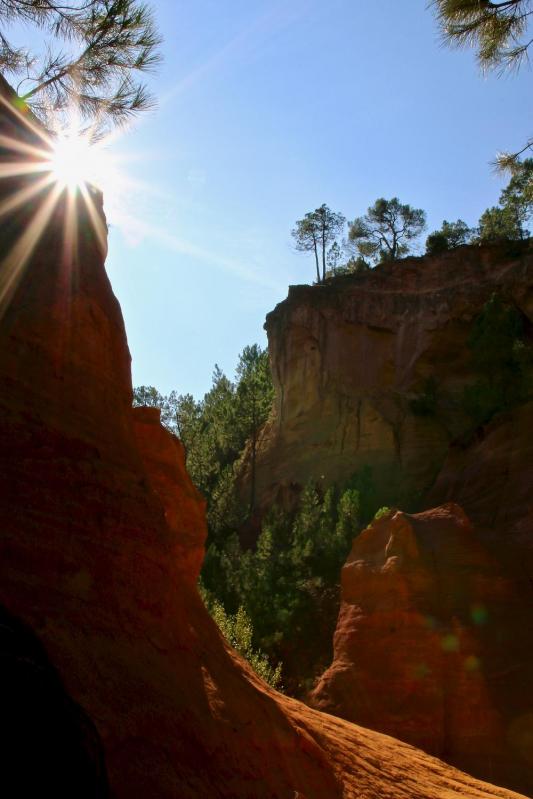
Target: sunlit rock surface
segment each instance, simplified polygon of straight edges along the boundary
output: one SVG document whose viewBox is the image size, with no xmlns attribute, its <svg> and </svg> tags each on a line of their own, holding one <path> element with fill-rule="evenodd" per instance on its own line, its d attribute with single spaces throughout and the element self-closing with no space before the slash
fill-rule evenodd
<svg viewBox="0 0 533 799">
<path fill-rule="evenodd" d="M 266 507 L 273 498 L 289 499 L 292 492 L 310 480 L 327 483 L 344 481 L 364 467 L 370 467 L 375 482 L 385 502 L 404 505 L 419 501 L 432 487 L 448 455 L 451 443 L 462 436 L 470 424 L 459 402 L 465 385 L 477 378 L 468 344 L 473 321 L 494 291 L 516 306 L 530 331 L 533 314 L 533 254 L 525 244 L 462 247 L 437 257 L 413 258 L 382 266 L 361 275 L 339 278 L 321 286 L 292 286 L 286 299 L 269 314 L 266 322 L 276 395 L 274 411 L 261 436 L 257 453 L 256 478 L 258 505 Z M 429 378 L 435 381 L 436 403 L 434 414 L 416 415 L 411 403 L 423 394 Z M 248 478 L 246 464 L 241 479 L 245 484 Z M 492 511 L 499 505 L 494 497 Z"/>
<path fill-rule="evenodd" d="M 342 603 L 334 641 L 334 661 L 314 690 L 311 700 L 315 707 L 397 737 L 487 779 L 511 784 L 529 793 L 532 787 L 533 741 L 533 655 L 530 634 L 531 608 L 524 605 L 515 580 L 505 576 L 500 565 L 458 504 L 448 504 L 414 516 L 394 511 L 374 522 L 357 538 L 342 572 Z"/>
<path fill-rule="evenodd" d="M 70 215 L 65 197 L 60 198 L 31 248 L 24 237 L 47 192 L 4 217 L 2 233 L 2 287 L 6 298 L 0 320 L 0 602 L 38 634 L 71 697 L 85 709 L 103 742 L 112 795 L 120 799 L 205 799 L 209 797 L 260 799 L 382 799 L 387 796 L 431 799 L 435 797 L 510 798 L 516 794 L 477 781 L 407 745 L 318 712 L 271 691 L 224 642 L 193 587 L 205 530 L 201 502 L 184 473 L 181 449 L 150 413 L 131 412 L 130 361 L 121 313 L 104 270 L 105 247 L 93 228 L 103 223 L 100 197 L 92 192 L 93 213 L 77 200 L 74 228 L 64 226 Z M 22 123 L 1 112 L 0 132 L 27 138 Z M 18 184 L 16 180 L 2 184 L 1 201 L 11 200 Z M 26 760 L 29 769 L 35 761 L 30 747 Z M 2 148 L 0 158 L 4 161 L 12 156 Z"/>
</svg>

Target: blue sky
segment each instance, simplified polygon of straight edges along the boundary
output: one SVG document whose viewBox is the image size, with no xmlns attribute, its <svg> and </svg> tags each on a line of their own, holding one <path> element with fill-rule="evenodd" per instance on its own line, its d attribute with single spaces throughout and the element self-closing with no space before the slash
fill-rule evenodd
<svg viewBox="0 0 533 799">
<path fill-rule="evenodd" d="M 426 0 L 327 0 L 246 0 L 156 0 L 152 3 L 164 38 L 164 63 L 151 83 L 160 105 L 112 146 L 136 182 L 116 198 L 118 212 L 106 203 L 111 225 L 108 270 L 125 317 L 133 363 L 134 384 L 152 384 L 165 393 L 173 389 L 200 397 L 209 387 L 215 362 L 231 375 L 239 353 L 246 344 L 267 342 L 262 327 L 266 313 L 286 296 L 288 284 L 312 281 L 314 268 L 311 258 L 293 251 L 290 232 L 295 220 L 324 202 L 349 218 L 362 214 L 378 196 L 396 197 L 428 212 L 429 230 L 459 217 L 474 225 L 485 208 L 496 203 L 502 183 L 488 165 L 498 150 L 518 148 L 531 132 L 529 110 L 532 77 L 529 71 L 501 78 L 481 75 L 472 52 L 444 49 Z"/>
</svg>

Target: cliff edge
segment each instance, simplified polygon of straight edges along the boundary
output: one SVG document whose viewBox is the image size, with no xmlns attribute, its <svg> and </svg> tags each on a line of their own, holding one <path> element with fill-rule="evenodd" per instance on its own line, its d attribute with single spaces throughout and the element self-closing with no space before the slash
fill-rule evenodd
<svg viewBox="0 0 533 799">
<path fill-rule="evenodd" d="M 453 499 L 450 474 L 439 481 L 438 476 L 456 443 L 463 453 L 470 422 L 461 400 L 465 389 L 478 376 L 469 343 L 474 321 L 494 293 L 515 309 L 530 336 L 533 311 L 533 255 L 527 242 L 488 246 L 465 246 L 439 256 L 412 258 L 379 266 L 367 273 L 335 279 L 321 286 L 291 286 L 288 297 L 267 316 L 266 325 L 276 394 L 273 412 L 259 443 L 256 461 L 257 504 L 265 507 L 311 480 L 340 484 L 362 468 L 370 468 L 383 504 L 419 505 L 437 483 L 432 500 Z M 470 501 L 465 497 L 465 510 L 470 513 Z M 246 463 L 241 479 L 248 480 Z"/>
</svg>

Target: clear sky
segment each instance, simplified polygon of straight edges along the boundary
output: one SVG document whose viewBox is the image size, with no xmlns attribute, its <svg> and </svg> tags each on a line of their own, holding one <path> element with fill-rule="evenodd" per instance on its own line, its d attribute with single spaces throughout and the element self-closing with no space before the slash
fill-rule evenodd
<svg viewBox="0 0 533 799">
<path fill-rule="evenodd" d="M 134 382 L 201 396 L 209 387 L 215 362 L 231 376 L 239 353 L 246 344 L 267 342 L 262 327 L 266 313 L 286 296 L 288 284 L 312 281 L 314 266 L 310 257 L 292 251 L 290 232 L 295 220 L 324 202 L 350 219 L 363 213 L 378 196 L 395 197 L 427 211 L 430 230 L 458 217 L 474 225 L 485 208 L 496 203 L 502 183 L 488 165 L 498 151 L 518 149 L 530 133 L 531 73 L 527 70 L 517 76 L 481 76 L 472 52 L 444 49 L 426 0 L 251 0 L 152 0 L 164 41 L 164 62 L 152 83 L 160 105 L 112 146 L 135 183 L 106 206 L 111 225 L 108 271 L 124 313 L 132 356 Z"/>
</svg>

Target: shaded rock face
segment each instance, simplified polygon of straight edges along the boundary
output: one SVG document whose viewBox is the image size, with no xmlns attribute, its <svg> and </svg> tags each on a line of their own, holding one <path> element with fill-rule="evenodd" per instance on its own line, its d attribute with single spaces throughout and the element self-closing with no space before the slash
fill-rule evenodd
<svg viewBox="0 0 533 799">
<path fill-rule="evenodd" d="M 136 407 L 132 409 L 134 434 L 148 477 L 150 487 L 160 500 L 164 508 L 165 522 L 173 534 L 174 551 L 172 558 L 182 577 L 194 586 L 200 572 L 204 554 L 204 545 L 207 535 L 207 529 L 204 499 L 193 485 L 186 470 L 184 446 L 179 439 L 163 428 L 160 422 L 160 412 L 158 408 Z"/>
<path fill-rule="evenodd" d="M 311 702 L 315 707 L 405 740 L 474 774 L 530 792 L 533 757 L 531 746 L 533 731 L 532 647 L 529 635 L 531 613 L 517 593 L 515 581 L 502 575 L 501 564 L 492 556 L 460 506 L 451 503 L 414 516 L 394 511 L 371 524 L 356 540 L 342 572 L 342 601 L 334 642 L 334 660 L 312 693 Z"/>
<path fill-rule="evenodd" d="M 278 496 L 285 500 L 292 489 L 309 481 L 342 482 L 366 465 L 371 467 L 374 480 L 385 504 L 411 505 L 429 490 L 445 462 L 451 442 L 462 435 L 469 423 L 459 401 L 465 385 L 475 379 L 468 342 L 473 321 L 494 291 L 500 293 L 519 310 L 528 326 L 533 314 L 533 255 L 526 244 L 509 246 L 463 247 L 437 257 L 412 258 L 379 267 L 363 275 L 343 278 L 321 286 L 291 286 L 287 299 L 268 315 L 266 323 L 276 394 L 274 410 L 258 445 L 256 476 L 258 504 L 265 507 Z M 412 403 L 423 396 L 429 378 L 436 382 L 436 414 L 416 415 Z M 245 467 L 242 479 L 245 484 L 249 478 Z"/>
<path fill-rule="evenodd" d="M 24 250 L 25 235 L 51 188 L 13 208 L 14 191 L 31 188 L 31 178 L 1 182 L 0 202 L 12 204 L 2 230 L 1 282 L 4 301 L 0 322 L 0 601 L 39 637 L 69 696 L 83 707 L 97 729 L 104 748 L 112 797 L 131 799 L 169 798 L 326 799 L 394 797 L 512 797 L 512 792 L 481 783 L 400 742 L 321 714 L 270 690 L 224 642 L 194 588 L 205 531 L 203 505 L 184 472 L 181 448 L 150 412 L 131 410 L 130 361 L 121 313 L 104 271 L 105 244 L 101 198 L 92 192 L 93 212 L 78 197 L 75 228 L 65 224 L 74 216 L 65 196 L 58 197 L 34 247 Z M 39 134 L 27 132 L 20 118 L 4 108 L 0 114 L 0 131 L 30 142 Z M 2 148 L 0 160 L 13 160 L 13 154 Z M 54 792 L 50 782 L 41 786 L 42 794 Z"/>
<path fill-rule="evenodd" d="M 0 725 L 2 764 L 2 792 L 9 790 L 11 795 L 24 797 L 48 795 L 63 799 L 108 799 L 109 795 L 103 748 L 97 731 L 85 712 L 67 695 L 57 672 L 51 664 L 42 645 L 31 631 L 0 607 L 0 691 L 2 711 Z"/>
<path fill-rule="evenodd" d="M 495 419 L 466 447 L 458 443 L 451 447 L 441 470 L 426 499 L 430 503 L 446 502 L 452 498 L 468 509 L 469 517 L 485 531 L 484 540 L 522 589 L 525 604 L 531 606 L 533 602 L 533 495 L 531 489 L 533 482 L 533 402 L 529 402 L 520 407 Z"/>
</svg>

